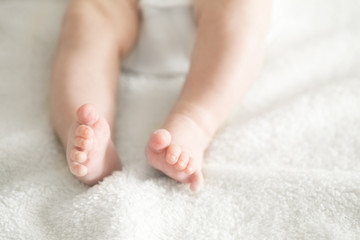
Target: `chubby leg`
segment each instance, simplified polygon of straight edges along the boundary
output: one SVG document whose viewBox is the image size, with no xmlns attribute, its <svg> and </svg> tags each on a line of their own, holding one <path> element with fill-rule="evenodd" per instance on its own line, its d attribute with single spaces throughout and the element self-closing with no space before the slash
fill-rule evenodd
<svg viewBox="0 0 360 240">
<path fill-rule="evenodd" d="M 216 131 L 239 101 L 247 88 L 258 75 L 263 59 L 265 41 L 271 9 L 271 1 L 251 0 L 196 0 L 194 10 L 197 26 L 197 36 L 191 60 L 191 67 L 179 98 L 162 129 L 155 131 L 150 138 L 146 151 L 147 158 L 151 165 L 178 181 L 190 184 L 190 188 L 195 191 L 201 187 L 203 180 L 202 167 L 204 152 Z"/>
<path fill-rule="evenodd" d="M 114 126 L 115 109 L 117 85 L 121 59 L 130 49 L 135 41 L 139 23 L 137 4 L 136 0 L 119 1 L 115 0 L 104 1 L 98 0 L 72 0 L 65 14 L 51 78 L 51 112 L 55 129 L 66 151 L 66 156 L 71 172 L 83 182 L 91 186 L 121 167 L 111 136 Z"/>
</svg>

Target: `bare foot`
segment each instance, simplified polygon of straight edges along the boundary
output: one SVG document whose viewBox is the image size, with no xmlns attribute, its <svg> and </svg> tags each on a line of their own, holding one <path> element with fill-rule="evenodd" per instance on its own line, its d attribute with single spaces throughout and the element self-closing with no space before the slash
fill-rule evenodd
<svg viewBox="0 0 360 240">
<path fill-rule="evenodd" d="M 66 155 L 70 170 L 83 183 L 91 185 L 95 184 L 116 170 L 120 170 L 121 168 L 120 162 L 116 150 L 112 141 L 108 122 L 101 116 L 99 114 L 95 107 L 89 104 L 84 104 L 77 110 L 77 121 L 71 129 L 69 135 L 67 144 Z"/>
<path fill-rule="evenodd" d="M 155 168 L 161 171 L 170 177 L 180 182 L 190 184 L 191 191 L 198 191 L 201 187 L 203 183 L 202 165 L 204 152 L 210 140 L 201 127 L 194 122 L 191 118 L 180 114 L 177 114 L 172 116 L 170 121 L 165 125 L 165 129 L 158 129 L 152 134 L 149 140 L 145 151 L 148 162 Z"/>
</svg>

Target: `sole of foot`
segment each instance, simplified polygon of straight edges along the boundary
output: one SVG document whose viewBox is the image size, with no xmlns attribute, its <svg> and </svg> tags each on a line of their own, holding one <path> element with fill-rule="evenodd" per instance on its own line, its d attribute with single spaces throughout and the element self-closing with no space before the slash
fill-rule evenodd
<svg viewBox="0 0 360 240">
<path fill-rule="evenodd" d="M 91 185 L 95 184 L 100 181 L 105 177 L 111 174 L 112 171 L 116 170 L 120 170 L 121 166 L 115 147 L 111 139 L 111 134 L 109 125 L 104 117 L 100 116 L 96 108 L 90 104 L 85 104 L 78 108 L 76 115 L 77 117 L 77 122 L 72 127 L 69 134 L 66 153 L 69 166 L 71 173 L 75 175 L 80 181 L 86 184 Z"/>
</svg>

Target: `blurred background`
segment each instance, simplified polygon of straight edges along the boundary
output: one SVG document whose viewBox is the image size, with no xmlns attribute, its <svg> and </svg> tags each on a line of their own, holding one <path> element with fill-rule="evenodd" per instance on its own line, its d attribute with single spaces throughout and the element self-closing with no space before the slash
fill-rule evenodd
<svg viewBox="0 0 360 240">
<path fill-rule="evenodd" d="M 161 122 L 175 100 L 184 76 L 160 77 L 124 72 L 118 109 L 117 145 L 125 170 L 108 178 L 105 183 L 90 189 L 78 182 L 68 171 L 63 150 L 56 138 L 49 118 L 49 78 L 62 18 L 67 2 L 63 0 L 0 0 L 0 239 L 77 239 L 114 239 L 122 235 L 124 240 L 136 238 L 133 230 L 145 226 L 144 232 L 136 232 L 138 239 L 170 235 L 178 239 L 193 239 L 187 230 L 189 225 L 197 227 L 197 232 L 206 233 L 212 231 L 227 239 L 306 239 L 359 239 L 360 231 L 360 92 L 360 0 L 274 0 L 272 21 L 267 43 L 267 54 L 261 75 L 239 106 L 237 111 L 218 133 L 206 153 L 205 174 L 207 178 L 207 188 L 202 194 L 193 198 L 178 185 L 154 172 L 145 163 L 143 149 L 149 133 Z M 195 221 L 206 215 L 205 221 Z M 104 224 L 99 224 L 101 218 Z"/>
</svg>

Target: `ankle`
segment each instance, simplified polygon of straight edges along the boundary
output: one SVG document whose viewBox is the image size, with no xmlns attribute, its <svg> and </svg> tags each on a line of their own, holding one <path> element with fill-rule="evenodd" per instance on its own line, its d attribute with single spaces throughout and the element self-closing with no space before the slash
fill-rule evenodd
<svg viewBox="0 0 360 240">
<path fill-rule="evenodd" d="M 177 104 L 171 114 L 171 117 L 169 117 L 169 120 L 176 118 L 182 118 L 182 119 L 187 121 L 194 125 L 201 130 L 206 138 L 211 139 L 215 133 L 217 129 L 216 118 L 210 113 L 205 109 L 189 102 L 182 101 Z"/>
</svg>

